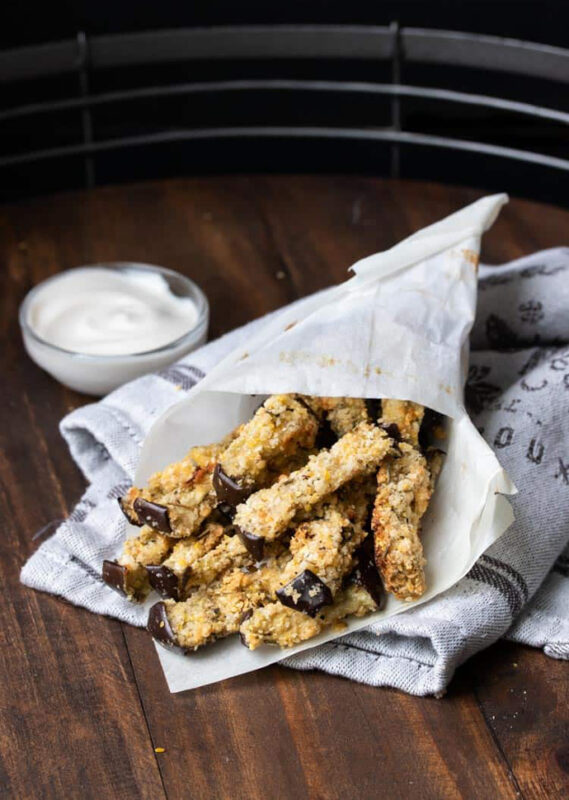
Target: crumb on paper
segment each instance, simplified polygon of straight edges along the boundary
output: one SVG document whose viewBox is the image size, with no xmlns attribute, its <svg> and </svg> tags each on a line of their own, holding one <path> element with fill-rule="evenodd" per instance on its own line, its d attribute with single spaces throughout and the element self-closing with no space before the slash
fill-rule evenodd
<svg viewBox="0 0 569 800">
<path fill-rule="evenodd" d="M 461 250 L 462 255 L 466 261 L 474 266 L 477 271 L 479 262 L 479 254 L 472 250 L 467 248 Z"/>
<path fill-rule="evenodd" d="M 305 351 L 281 351 L 279 354 L 279 362 L 286 363 L 292 365 L 299 363 L 309 363 L 313 360 L 313 356 L 309 353 Z"/>
<path fill-rule="evenodd" d="M 284 331 L 287 331 L 292 329 L 297 323 L 297 321 L 292 321 L 287 325 L 285 326 Z"/>
<path fill-rule="evenodd" d="M 373 367 L 369 365 L 363 366 L 350 360 L 344 361 L 332 355 L 323 354 L 317 355 L 312 354 L 307 351 L 298 350 L 294 351 L 283 350 L 279 352 L 278 358 L 281 363 L 287 364 L 293 366 L 301 364 L 308 365 L 313 365 L 321 369 L 326 369 L 332 367 L 340 367 L 354 374 L 363 374 L 364 378 L 369 378 L 372 372 L 377 375 L 384 374 L 391 374 L 384 372 L 380 367 Z M 285 331 L 297 323 L 293 323 L 283 329 Z M 409 376 L 413 379 L 416 376 Z"/>
</svg>

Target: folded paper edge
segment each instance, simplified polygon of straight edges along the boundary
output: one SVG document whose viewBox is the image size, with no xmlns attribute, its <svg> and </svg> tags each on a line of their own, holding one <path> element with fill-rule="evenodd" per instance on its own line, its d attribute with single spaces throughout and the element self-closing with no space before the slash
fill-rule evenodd
<svg viewBox="0 0 569 800">
<path fill-rule="evenodd" d="M 501 209 L 509 201 L 508 194 L 503 193 L 484 197 L 433 224 L 414 233 L 388 250 L 371 255 L 356 262 L 350 269 L 355 274 L 348 283 L 349 290 L 356 290 L 371 281 L 386 277 L 458 244 L 468 238 L 479 237 L 493 225 Z"/>
</svg>

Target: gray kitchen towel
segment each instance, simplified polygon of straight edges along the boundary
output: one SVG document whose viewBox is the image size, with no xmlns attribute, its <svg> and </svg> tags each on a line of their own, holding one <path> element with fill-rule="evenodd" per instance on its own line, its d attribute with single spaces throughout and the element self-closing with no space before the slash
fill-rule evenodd
<svg viewBox="0 0 569 800">
<path fill-rule="evenodd" d="M 416 695 L 442 694 L 459 664 L 501 637 L 542 648 L 547 655 L 569 660 L 569 248 L 558 248 L 521 259 L 502 267 L 480 267 L 478 314 L 471 338 L 471 356 L 465 401 L 475 422 L 520 490 L 511 500 L 517 521 L 479 560 L 467 576 L 448 591 L 425 604 L 283 661 L 285 665 L 301 669 L 316 668 L 369 684 L 391 686 Z M 145 625 L 146 612 L 109 589 L 100 579 L 101 562 L 118 554 L 125 534 L 125 523 L 116 500 L 132 482 L 142 442 L 156 418 L 184 394 L 229 351 L 244 342 L 263 320 L 258 320 L 207 345 L 156 375 L 147 375 L 120 388 L 101 401 L 76 410 L 63 419 L 60 430 L 90 485 L 70 516 L 39 548 L 22 568 L 21 579 L 28 586 L 65 597 L 70 602 L 139 626 Z"/>
</svg>

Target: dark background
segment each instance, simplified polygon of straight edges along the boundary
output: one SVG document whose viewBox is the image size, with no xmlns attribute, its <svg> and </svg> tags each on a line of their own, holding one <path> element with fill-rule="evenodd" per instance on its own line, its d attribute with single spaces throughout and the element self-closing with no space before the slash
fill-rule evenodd
<svg viewBox="0 0 569 800">
<path fill-rule="evenodd" d="M 4 0 L 0 14 L 0 46 L 5 48 L 60 39 L 75 35 L 76 30 L 85 30 L 90 35 L 169 27 L 227 24 L 307 23 L 366 24 L 384 25 L 397 18 L 402 25 L 470 31 L 519 38 L 564 46 L 568 43 L 566 0 L 412 0 L 363 2 L 359 0 L 276 0 L 207 0 L 200 2 L 164 0 L 75 0 L 71 2 L 18 2 L 14 0 Z"/>
<path fill-rule="evenodd" d="M 92 0 L 62 3 L 17 3 L 10 0 L 0 8 L 0 49 L 74 38 L 80 30 L 88 36 L 163 28 L 240 24 L 388 24 L 395 19 L 403 26 L 438 28 L 504 36 L 567 47 L 569 14 L 567 0 L 489 0 L 366 2 L 313 0 L 309 2 L 169 2 Z M 227 172 L 350 172 L 385 175 L 391 173 L 390 146 L 384 143 L 292 140 L 226 140 L 124 149 L 93 158 L 95 185 L 184 174 Z M 279 125 L 384 126 L 390 123 L 390 106 L 387 98 L 273 92 L 139 101 L 102 107 L 93 112 L 93 133 L 96 140 L 200 126 L 247 125 Z M 92 94 L 124 88 L 228 78 L 281 77 L 344 79 L 390 82 L 390 63 L 358 61 L 246 61 L 204 61 L 100 71 L 88 77 Z M 500 112 L 415 100 L 403 101 L 402 124 L 404 129 L 498 144 L 569 158 L 568 126 Z M 569 204 L 568 173 L 479 155 L 407 146 L 402 148 L 400 176 L 439 180 L 487 189 L 505 189 L 514 194 Z M 406 64 L 402 83 L 442 87 L 515 99 L 569 111 L 569 84 L 485 71 L 483 63 L 480 70 Z M 68 157 L 54 161 L 0 169 L 0 199 L 6 201 L 56 190 L 85 187 L 85 166 L 83 158 Z M 0 156 L 68 144 L 82 140 L 81 115 L 76 111 L 0 123 Z M 79 94 L 77 74 L 45 79 L 0 84 L 0 109 Z"/>
</svg>

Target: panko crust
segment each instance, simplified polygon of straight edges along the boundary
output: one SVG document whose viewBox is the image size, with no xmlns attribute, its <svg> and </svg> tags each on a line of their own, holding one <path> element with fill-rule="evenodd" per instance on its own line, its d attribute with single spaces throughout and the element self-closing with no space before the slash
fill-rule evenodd
<svg viewBox="0 0 569 800">
<path fill-rule="evenodd" d="M 420 535 L 421 520 L 427 508 L 433 489 L 430 472 L 424 455 L 407 444 L 401 443 L 401 457 L 387 459 L 380 468 L 377 475 L 377 491 L 372 518 L 372 527 L 374 535 L 375 562 L 382 576 L 386 590 L 399 599 L 407 601 L 415 600 L 422 596 L 426 588 L 424 568 L 425 562 Z"/>
</svg>

